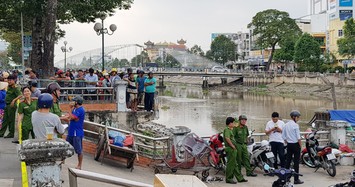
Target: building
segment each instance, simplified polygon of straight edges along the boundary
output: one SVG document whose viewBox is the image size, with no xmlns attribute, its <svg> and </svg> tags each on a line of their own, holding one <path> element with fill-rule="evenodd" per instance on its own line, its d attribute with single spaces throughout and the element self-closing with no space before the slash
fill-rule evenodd
<svg viewBox="0 0 355 187">
<path fill-rule="evenodd" d="M 177 41 L 177 45 L 176 43 L 168 42 L 163 42 L 155 43 L 150 41 L 150 40 L 144 43 L 144 44 L 146 47 L 145 49 L 147 53 L 150 60 L 153 61 L 155 60 L 165 52 L 168 50 L 186 51 L 187 48 L 185 44 L 186 44 L 186 40 L 181 39 Z"/>
</svg>

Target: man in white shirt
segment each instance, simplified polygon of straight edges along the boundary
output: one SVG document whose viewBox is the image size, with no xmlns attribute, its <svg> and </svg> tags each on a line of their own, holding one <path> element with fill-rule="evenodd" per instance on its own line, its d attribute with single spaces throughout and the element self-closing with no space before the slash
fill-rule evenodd
<svg viewBox="0 0 355 187">
<path fill-rule="evenodd" d="M 98 81 L 98 77 L 95 73 L 94 75 L 94 69 L 92 68 L 89 69 L 89 74 L 87 74 L 86 73 L 85 78 L 87 85 L 86 83 L 86 87 L 91 88 L 97 87 L 96 86 L 96 85 Z M 87 96 L 86 100 L 96 100 L 97 98 L 97 96 L 93 94 L 96 94 L 97 94 L 96 91 L 98 90 L 94 89 L 87 89 L 87 93 L 90 94 L 92 94 L 91 96 Z"/>
<path fill-rule="evenodd" d="M 284 141 L 282 137 L 282 130 L 284 126 L 285 125 L 283 121 L 279 120 L 279 115 L 277 112 L 273 112 L 271 116 L 273 118 L 266 124 L 265 133 L 269 136 L 269 140 L 271 148 L 271 149 L 275 157 L 275 161 L 274 166 L 277 170 L 278 167 L 277 158 L 278 155 L 280 161 L 280 165 L 282 169 L 283 168 L 285 167 L 284 145 Z"/>
<path fill-rule="evenodd" d="M 301 115 L 299 111 L 295 110 L 290 113 L 291 120 L 286 123 L 282 132 L 282 137 L 285 141 L 287 144 L 287 155 L 285 168 L 290 169 L 290 166 L 291 160 L 293 157 L 294 168 L 295 172 L 299 174 L 299 166 L 301 147 L 301 141 L 299 125 L 296 123 L 298 122 Z M 297 175 L 295 176 L 294 177 L 294 184 L 303 184 L 304 182 L 300 180 L 298 175 Z"/>
</svg>

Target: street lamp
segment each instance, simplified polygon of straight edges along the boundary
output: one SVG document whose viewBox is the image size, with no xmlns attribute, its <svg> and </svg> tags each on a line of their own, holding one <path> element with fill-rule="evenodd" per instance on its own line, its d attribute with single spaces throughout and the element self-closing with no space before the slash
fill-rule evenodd
<svg viewBox="0 0 355 187">
<path fill-rule="evenodd" d="M 70 52 L 74 49 L 71 47 L 67 48 L 67 41 L 64 41 L 64 46 L 61 47 L 62 53 L 63 51 L 65 55 L 64 60 L 64 72 L 66 72 L 66 53 L 69 52 Z"/>
<path fill-rule="evenodd" d="M 104 20 L 106 17 L 106 16 L 104 13 L 101 18 L 101 23 L 95 23 L 94 28 L 94 29 L 98 36 L 101 35 L 102 35 L 102 71 L 106 70 L 105 69 L 104 64 L 104 34 L 112 35 L 117 28 L 118 27 L 114 24 L 111 24 L 109 27 L 109 28 L 111 32 L 110 34 L 109 31 L 107 28 L 104 28 Z"/>
</svg>

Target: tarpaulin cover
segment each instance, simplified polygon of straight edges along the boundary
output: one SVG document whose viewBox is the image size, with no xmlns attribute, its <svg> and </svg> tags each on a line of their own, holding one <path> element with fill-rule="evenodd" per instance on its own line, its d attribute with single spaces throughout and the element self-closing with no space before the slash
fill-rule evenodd
<svg viewBox="0 0 355 187">
<path fill-rule="evenodd" d="M 329 110 L 330 114 L 331 120 L 340 120 L 349 122 L 351 125 L 351 126 L 355 127 L 355 110 Z"/>
</svg>

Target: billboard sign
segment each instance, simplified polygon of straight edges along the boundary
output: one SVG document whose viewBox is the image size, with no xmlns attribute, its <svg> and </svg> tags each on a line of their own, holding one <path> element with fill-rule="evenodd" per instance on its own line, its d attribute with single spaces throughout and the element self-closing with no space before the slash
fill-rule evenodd
<svg viewBox="0 0 355 187">
<path fill-rule="evenodd" d="M 343 21 L 353 17 L 353 10 L 339 10 L 339 16 L 341 21 Z"/>
<path fill-rule="evenodd" d="M 339 0 L 339 6 L 342 7 L 352 7 L 353 5 L 353 0 Z"/>
</svg>

